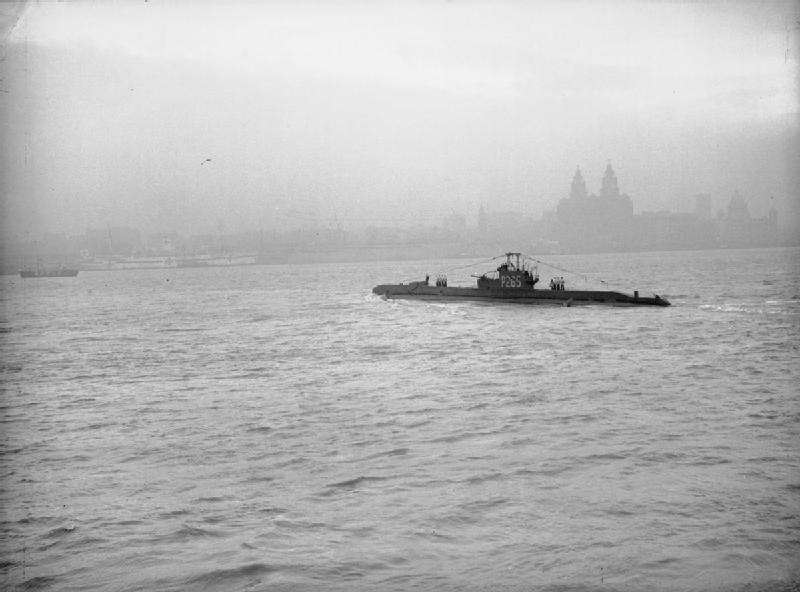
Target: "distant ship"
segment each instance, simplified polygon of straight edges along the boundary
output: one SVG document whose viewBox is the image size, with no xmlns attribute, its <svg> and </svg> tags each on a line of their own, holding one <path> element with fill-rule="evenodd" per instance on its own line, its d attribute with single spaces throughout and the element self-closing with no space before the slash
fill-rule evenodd
<svg viewBox="0 0 800 592">
<path fill-rule="evenodd" d="M 434 300 L 473 300 L 530 304 L 555 304 L 566 306 L 585 304 L 624 306 L 648 305 L 653 306 L 671 306 L 667 300 L 657 295 L 650 297 L 642 297 L 636 290 L 632 295 L 614 291 L 580 290 L 566 290 L 562 280 L 552 280 L 548 289 L 534 287 L 539 281 L 538 270 L 527 268 L 524 262 L 520 263 L 521 253 L 505 253 L 506 261 L 497 268 L 495 278 L 486 273 L 477 277 L 477 287 L 448 287 L 446 276 L 438 276 L 434 285 L 430 285 L 429 277 L 422 281 L 417 281 L 406 284 L 382 284 L 373 288 L 373 293 L 389 298 L 408 298 Z"/>
<path fill-rule="evenodd" d="M 74 277 L 78 275 L 79 270 L 61 265 L 55 268 L 46 268 L 40 265 L 35 268 L 24 268 L 20 270 L 20 277 L 25 278 L 63 277 Z"/>
</svg>

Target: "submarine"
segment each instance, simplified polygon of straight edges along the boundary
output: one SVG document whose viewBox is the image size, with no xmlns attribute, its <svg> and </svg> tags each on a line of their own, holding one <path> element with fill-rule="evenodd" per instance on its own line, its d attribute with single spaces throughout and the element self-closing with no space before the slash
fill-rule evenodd
<svg viewBox="0 0 800 592">
<path fill-rule="evenodd" d="M 656 294 L 652 296 L 640 296 L 638 290 L 630 294 L 609 290 L 579 290 L 567 289 L 562 279 L 552 279 L 548 288 L 538 288 L 539 279 L 538 268 L 526 265 L 522 253 L 510 252 L 505 254 L 506 259 L 495 271 L 477 276 L 477 285 L 473 287 L 448 286 L 446 276 L 438 276 L 432 286 L 428 275 L 425 280 L 406 283 L 376 285 L 371 292 L 389 299 L 418 299 L 439 301 L 462 300 L 528 304 L 543 304 L 567 306 L 578 305 L 643 306 L 670 306 L 670 301 Z"/>
</svg>

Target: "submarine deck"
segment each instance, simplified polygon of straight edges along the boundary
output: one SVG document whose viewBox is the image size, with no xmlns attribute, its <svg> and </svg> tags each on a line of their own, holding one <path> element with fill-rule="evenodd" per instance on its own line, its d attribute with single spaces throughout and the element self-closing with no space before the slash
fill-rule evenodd
<svg viewBox="0 0 800 592">
<path fill-rule="evenodd" d="M 411 298 L 435 300 L 474 300 L 531 304 L 583 305 L 600 304 L 622 306 L 651 305 L 660 306 L 669 306 L 670 302 L 660 297 L 644 297 L 611 291 L 532 289 L 528 290 L 512 289 L 493 289 L 462 287 L 449 287 L 429 286 L 422 284 L 383 284 L 373 288 L 373 293 L 390 298 Z"/>
</svg>

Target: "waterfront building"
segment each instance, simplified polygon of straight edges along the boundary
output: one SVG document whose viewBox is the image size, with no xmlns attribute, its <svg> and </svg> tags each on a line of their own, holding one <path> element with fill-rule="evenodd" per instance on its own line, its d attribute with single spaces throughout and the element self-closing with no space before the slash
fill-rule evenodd
<svg viewBox="0 0 800 592">
<path fill-rule="evenodd" d="M 630 245 L 632 234 L 633 207 L 631 198 L 620 191 L 617 176 L 609 162 L 601 182 L 600 195 L 587 195 L 585 182 L 579 167 L 576 171 L 571 184 L 569 197 L 560 200 L 556 213 L 556 238 L 561 246 L 568 250 L 576 251 L 587 250 L 623 250 Z"/>
</svg>

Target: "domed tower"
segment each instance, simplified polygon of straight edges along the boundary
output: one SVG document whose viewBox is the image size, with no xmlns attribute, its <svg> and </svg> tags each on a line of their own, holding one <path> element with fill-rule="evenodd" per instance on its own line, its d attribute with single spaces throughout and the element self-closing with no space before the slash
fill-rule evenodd
<svg viewBox="0 0 800 592">
<path fill-rule="evenodd" d="M 738 221 L 751 219 L 747 202 L 741 195 L 737 188 L 728 206 L 728 219 Z"/>
<path fill-rule="evenodd" d="M 617 178 L 615 173 L 612 168 L 612 167 L 609 161 L 602 181 L 601 192 L 601 197 L 606 198 L 618 198 L 620 195 Z"/>
<path fill-rule="evenodd" d="M 582 175 L 579 167 L 578 167 L 572 181 L 571 186 L 570 195 L 570 199 L 585 199 L 587 196 L 586 184 Z"/>
</svg>

